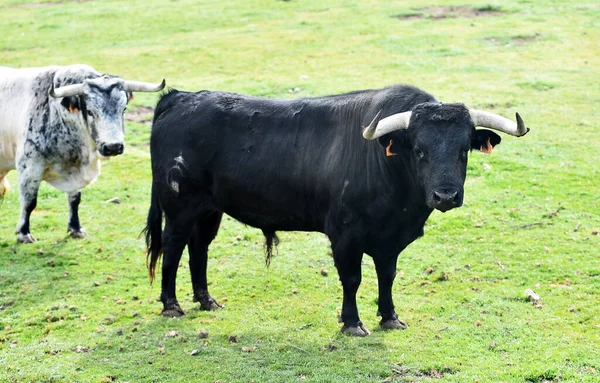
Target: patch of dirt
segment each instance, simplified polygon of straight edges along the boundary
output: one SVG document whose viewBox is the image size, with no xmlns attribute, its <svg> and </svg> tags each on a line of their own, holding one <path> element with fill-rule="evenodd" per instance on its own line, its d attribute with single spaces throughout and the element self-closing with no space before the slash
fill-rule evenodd
<svg viewBox="0 0 600 383">
<path fill-rule="evenodd" d="M 540 37 L 541 37 L 541 33 L 535 33 L 535 34 L 527 36 L 517 36 L 511 37 L 511 41 L 512 41 L 517 44 L 523 44 L 534 41 Z"/>
<path fill-rule="evenodd" d="M 495 37 L 485 38 L 484 41 L 490 44 L 498 45 L 500 44 L 507 45 L 512 43 L 516 45 L 520 45 L 532 42 L 536 40 L 542 36 L 540 33 L 536 33 L 532 35 L 521 35 L 515 36 L 508 38 L 499 38 Z"/>
<path fill-rule="evenodd" d="M 454 374 L 457 372 L 454 368 L 450 367 L 422 369 L 413 368 L 401 365 L 397 365 L 392 371 L 394 376 L 406 379 L 416 380 L 420 381 L 419 377 L 420 378 L 441 379 L 445 376 Z"/>
<path fill-rule="evenodd" d="M 481 7 L 461 6 L 438 6 L 434 7 L 419 8 L 414 11 L 416 12 L 396 15 L 392 17 L 404 20 L 429 19 L 436 20 L 440 20 L 448 18 L 472 18 L 488 16 L 496 16 L 502 14 L 503 12 L 500 7 L 490 6 Z"/>
<path fill-rule="evenodd" d="M 70 3 L 74 3 L 78 4 L 88 2 L 92 0 L 74 0 L 72 1 L 67 1 L 51 2 L 29 3 L 20 4 L 9 7 L 11 8 L 22 9 L 34 8 L 51 7 L 49 6 L 61 5 Z"/>
<path fill-rule="evenodd" d="M 154 109 L 150 107 L 139 106 L 137 107 L 132 107 L 126 112 L 125 117 L 126 121 L 133 122 L 146 125 L 151 125 L 154 112 Z"/>
</svg>

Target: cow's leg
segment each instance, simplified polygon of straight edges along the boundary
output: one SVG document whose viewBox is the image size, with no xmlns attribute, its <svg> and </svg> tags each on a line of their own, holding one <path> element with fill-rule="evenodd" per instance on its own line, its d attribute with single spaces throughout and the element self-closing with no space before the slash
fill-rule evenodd
<svg viewBox="0 0 600 383">
<path fill-rule="evenodd" d="M 19 180 L 20 202 L 21 209 L 20 218 L 18 223 L 16 232 L 17 236 L 17 241 L 20 243 L 32 243 L 36 241 L 30 232 L 30 217 L 37 204 L 37 196 L 40 185 L 43 172 L 43 161 L 37 162 L 32 161 L 32 164 L 24 164 L 23 162 L 19 162 Z M 33 163 L 38 163 L 41 165 L 33 165 Z"/>
<path fill-rule="evenodd" d="M 73 193 L 68 193 L 68 200 L 70 211 L 68 226 L 68 232 L 72 238 L 86 238 L 87 234 L 80 224 L 78 212 L 78 208 L 81 200 L 81 193 L 82 192 L 78 191 Z"/>
<path fill-rule="evenodd" d="M 163 233 L 163 259 L 162 266 L 161 299 L 163 306 L 162 316 L 177 317 L 185 315 L 185 313 L 179 305 L 176 296 L 176 278 L 178 266 L 181 259 L 182 253 L 188 241 L 194 223 L 194 219 L 189 219 L 189 213 L 187 218 L 180 214 L 177 219 L 170 219 L 167 215 L 165 226 Z"/>
<path fill-rule="evenodd" d="M 331 239 L 334 260 L 343 289 L 343 299 L 341 319 L 344 324 L 342 328 L 342 332 L 355 336 L 367 336 L 371 332 L 360 322 L 356 300 L 356 294 L 361 282 L 361 265 L 363 253 L 362 247 L 347 238 L 343 238 L 340 240 Z"/>
<path fill-rule="evenodd" d="M 0 199 L 1 199 L 7 194 L 10 189 L 10 186 L 8 181 L 6 178 L 7 173 L 8 175 L 8 171 L 6 171 L 0 170 Z"/>
<path fill-rule="evenodd" d="M 378 279 L 379 296 L 378 299 L 378 313 L 382 318 L 380 322 L 380 327 L 388 329 L 404 329 L 408 328 L 406 323 L 399 319 L 394 309 L 392 294 L 392 288 L 396 273 L 397 255 L 386 257 L 373 257 Z"/>
<path fill-rule="evenodd" d="M 208 291 L 207 282 L 207 258 L 208 247 L 217 234 L 222 216 L 222 212 L 212 212 L 202 216 L 196 223 L 188 244 L 190 270 L 194 296 L 194 302 L 200 302 L 200 310 L 213 310 L 224 307 L 211 297 Z"/>
</svg>

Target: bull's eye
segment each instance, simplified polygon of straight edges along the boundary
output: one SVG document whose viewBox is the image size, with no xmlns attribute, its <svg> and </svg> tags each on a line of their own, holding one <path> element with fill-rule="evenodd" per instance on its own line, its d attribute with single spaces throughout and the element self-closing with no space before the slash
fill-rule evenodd
<svg viewBox="0 0 600 383">
<path fill-rule="evenodd" d="M 94 117 L 93 113 L 89 110 L 87 110 L 87 114 L 88 116 L 93 118 Z"/>
<path fill-rule="evenodd" d="M 419 148 L 415 148 L 414 151 L 415 154 L 418 159 L 423 159 L 425 156 L 424 152 L 420 149 Z"/>
</svg>

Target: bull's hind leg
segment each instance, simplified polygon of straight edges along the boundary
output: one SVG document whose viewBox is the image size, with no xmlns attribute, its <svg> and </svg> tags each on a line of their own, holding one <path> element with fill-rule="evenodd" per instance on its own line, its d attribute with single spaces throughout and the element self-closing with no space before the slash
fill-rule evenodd
<svg viewBox="0 0 600 383">
<path fill-rule="evenodd" d="M 193 231 L 188 243 L 189 261 L 194 297 L 194 302 L 200 302 L 200 310 L 213 310 L 224 307 L 209 295 L 207 284 L 207 257 L 208 247 L 217 234 L 222 216 L 222 212 L 212 212 L 202 216 L 197 220 Z"/>
<path fill-rule="evenodd" d="M 176 298 L 176 282 L 177 270 L 181 259 L 182 253 L 188 241 L 194 223 L 193 216 L 187 213 L 177 215 L 177 219 L 170 219 L 167 215 L 165 226 L 163 233 L 163 259 L 162 266 L 161 299 L 163 306 L 162 316 L 177 317 L 185 315 Z"/>
<path fill-rule="evenodd" d="M 0 170 L 0 199 L 1 199 L 9 192 L 10 188 L 9 182 L 6 178 L 6 176 L 8 172 Z"/>
<path fill-rule="evenodd" d="M 86 238 L 87 234 L 80 224 L 78 212 L 78 208 L 81 200 L 81 193 L 79 190 L 78 192 L 70 193 L 68 195 L 68 200 L 70 211 L 68 226 L 68 232 L 72 238 Z"/>
</svg>

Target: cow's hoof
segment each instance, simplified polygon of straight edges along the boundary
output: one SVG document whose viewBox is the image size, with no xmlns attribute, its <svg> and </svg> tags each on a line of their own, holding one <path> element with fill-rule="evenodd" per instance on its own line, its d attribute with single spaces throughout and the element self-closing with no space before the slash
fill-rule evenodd
<svg viewBox="0 0 600 383">
<path fill-rule="evenodd" d="M 356 336 L 363 337 L 370 335 L 371 333 L 363 324 L 359 324 L 359 326 L 343 326 L 341 330 L 342 333 L 352 336 Z"/>
<path fill-rule="evenodd" d="M 181 307 L 177 304 L 168 308 L 164 308 L 162 311 L 162 316 L 172 318 L 182 317 L 185 316 L 185 313 Z"/>
<path fill-rule="evenodd" d="M 71 238 L 80 239 L 87 238 L 88 236 L 88 235 L 83 229 L 77 230 L 71 230 L 70 228 L 69 233 Z"/>
<path fill-rule="evenodd" d="M 18 235 L 17 242 L 20 243 L 25 244 L 32 243 L 36 242 L 36 241 L 30 233 L 24 235 L 20 233 Z"/>
<path fill-rule="evenodd" d="M 201 303 L 200 308 L 200 310 L 207 311 L 213 311 L 225 307 L 224 305 L 220 304 L 215 300 L 211 298 L 211 300 L 209 302 Z"/>
<path fill-rule="evenodd" d="M 407 329 L 408 325 L 403 321 L 397 318 L 396 319 L 382 320 L 380 322 L 380 327 L 384 329 Z"/>
</svg>

